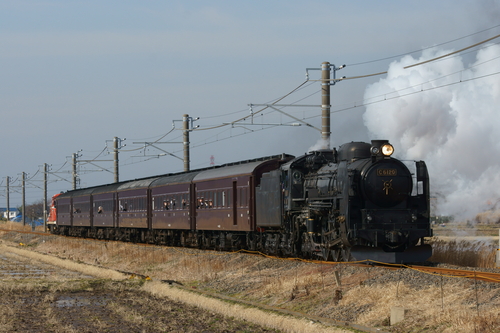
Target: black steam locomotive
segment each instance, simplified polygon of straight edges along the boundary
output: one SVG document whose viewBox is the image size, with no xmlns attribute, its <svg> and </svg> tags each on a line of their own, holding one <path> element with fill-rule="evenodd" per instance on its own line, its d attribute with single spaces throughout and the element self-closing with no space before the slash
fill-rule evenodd
<svg viewBox="0 0 500 333">
<path fill-rule="evenodd" d="M 342 145 L 339 149 L 315 151 L 296 158 L 289 155 L 274 156 L 181 173 L 170 174 L 66 192 L 53 197 L 50 226 L 51 233 L 73 236 L 225 250 L 247 249 L 275 255 L 341 261 L 368 259 L 392 263 L 426 261 L 431 255 L 431 247 L 424 243 L 424 237 L 432 236 L 429 220 L 429 177 L 424 161 L 415 162 L 415 174 L 402 162 L 391 157 L 394 148 L 385 140 L 378 140 L 371 143 L 353 142 Z"/>
</svg>

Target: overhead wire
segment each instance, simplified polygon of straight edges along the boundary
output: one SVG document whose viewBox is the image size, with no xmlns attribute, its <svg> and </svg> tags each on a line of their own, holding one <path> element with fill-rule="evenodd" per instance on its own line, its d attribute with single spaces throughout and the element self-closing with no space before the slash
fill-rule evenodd
<svg viewBox="0 0 500 333">
<path fill-rule="evenodd" d="M 497 35 L 469 46 L 447 54 L 404 67 L 406 69 L 410 68 L 434 61 L 436 61 L 464 51 L 485 43 L 499 37 L 500 35 Z M 190 131 L 201 131 L 225 127 L 230 125 L 234 126 L 235 123 L 246 119 L 251 116 L 248 115 L 233 121 L 204 128 L 197 128 Z M 303 87 L 308 81 L 311 85 L 315 81 L 322 81 L 320 80 L 312 80 L 306 79 L 304 82 L 287 94 L 276 100 L 270 105 L 275 104 Z M 486 31 L 496 28 L 500 25 L 490 28 L 465 36 L 443 43 L 435 45 L 431 47 L 422 49 L 420 51 L 446 44 Z M 343 78 L 342 80 L 355 79 L 387 74 L 387 70 L 383 72 L 375 73 L 359 76 Z M 241 110 L 232 112 L 221 115 L 206 117 L 204 118 L 215 118 L 243 112 L 246 110 Z M 265 105 L 265 107 L 253 113 L 255 114 L 260 113 L 270 107 Z M 296 103 L 318 93 L 319 92 L 315 92 L 295 102 Z M 147 145 L 136 149 L 124 150 L 125 151 L 133 151 L 143 149 L 145 149 Z M 154 142 L 152 144 L 156 143 L 170 133 L 173 129 Z M 410 54 L 418 51 L 413 51 L 405 54 Z M 219 133 L 211 137 L 216 137 L 220 135 Z M 257 130 L 250 130 L 250 132 L 254 132 Z M 220 141 L 218 138 L 217 140 L 212 142 Z M 351 64 L 356 65 L 363 63 Z M 340 111 L 332 111 L 336 113 Z M 391 57 L 393 58 L 401 55 Z M 271 126 L 267 128 L 274 127 L 275 126 Z"/>
<path fill-rule="evenodd" d="M 445 55 L 417 63 L 404 67 L 405 69 L 410 68 L 427 63 L 444 59 L 444 58 L 485 43 L 496 38 L 500 37 L 499 35 L 493 37 L 475 44 L 453 52 L 449 53 Z M 458 73 L 465 71 L 461 70 L 456 72 L 455 72 L 424 82 L 396 91 L 390 93 L 396 93 L 419 86 L 435 81 L 442 79 L 448 76 L 454 75 Z M 345 111 L 367 105 L 366 103 L 362 102 L 358 104 L 356 102 L 355 105 L 330 112 L 335 113 Z M 344 79 L 349 79 L 367 77 L 377 75 L 385 74 L 388 72 L 381 72 L 362 76 L 346 78 Z M 468 68 L 473 68 L 496 59 L 500 57 L 496 57 L 486 61 L 476 64 Z M 302 119 L 310 119 L 319 117 L 321 115 L 317 115 L 309 117 L 305 117 Z M 376 96 L 368 98 L 371 99 L 376 98 L 381 96 Z M 500 43 L 500 42 L 493 44 L 496 45 Z M 316 81 L 322 81 L 320 80 L 313 80 Z M 382 94 L 383 96 L 388 94 Z M 490 47 L 490 45 L 485 47 Z"/>
<path fill-rule="evenodd" d="M 407 87 L 406 88 L 390 92 L 390 94 L 396 93 L 400 97 L 404 95 L 399 94 L 403 91 L 419 87 L 421 87 L 426 84 L 444 79 L 444 78 L 455 75 L 462 72 L 467 69 L 462 70 L 456 71 L 436 78 Z M 469 81 L 486 77 L 493 75 L 497 75 L 498 73 L 492 73 L 481 76 L 468 79 L 464 79 L 460 78 L 460 80 L 456 82 L 440 86 L 434 87 L 429 88 L 424 90 L 429 90 L 436 89 L 442 87 Z M 488 63 L 492 61 L 500 58 L 500 56 L 495 57 L 479 63 L 473 65 L 467 68 L 468 69 L 474 68 Z M 389 93 L 380 94 L 380 95 L 367 98 L 364 100 L 369 100 L 382 97 L 387 95 Z M 363 103 L 355 107 L 369 105 L 368 103 Z M 419 92 L 424 91 L 423 87 L 420 91 L 416 91 Z M 339 111 L 332 111 L 332 113 L 337 112 L 341 112 Z"/>
<path fill-rule="evenodd" d="M 67 161 L 67 159 L 57 171 L 53 171 L 50 173 L 56 173 L 59 172 L 68 162 Z"/>
<path fill-rule="evenodd" d="M 498 38 L 500 35 L 495 36 L 487 39 L 464 48 L 446 54 L 441 56 L 430 59 L 404 67 L 406 69 L 439 60 L 464 51 Z M 322 80 L 306 80 L 287 94 L 274 101 L 271 105 L 275 104 L 294 93 L 312 84 L 316 81 Z M 203 128 L 198 128 L 190 131 L 201 131 L 225 127 L 246 119 L 252 115 L 245 116 L 227 123 Z M 128 152 L 140 150 L 157 143 L 175 130 L 173 127 L 171 130 L 154 141 L 138 148 L 130 149 L 120 149 L 121 152 Z M 493 27 L 465 36 L 443 43 L 419 50 L 420 51 L 443 45 L 459 40 L 499 27 L 499 25 Z M 351 64 L 347 66 L 353 66 L 376 62 L 414 53 L 419 51 L 413 51 L 407 53 L 375 60 Z M 247 134 L 249 132 L 245 132 L 236 135 L 232 134 L 226 138 L 219 139 L 209 142 L 202 143 L 193 145 L 193 148 L 199 147 L 211 143 Z M 357 79 L 380 75 L 387 74 L 387 71 L 364 75 L 344 78 L 340 80 L 346 80 Z M 216 118 L 240 113 L 247 110 L 239 110 L 219 115 L 204 117 L 205 118 Z M 498 74 L 497 72 L 492 74 L 448 84 L 446 85 L 456 84 L 489 76 Z M 348 108 L 332 111 L 332 113 L 339 112 L 369 104 L 363 103 Z M 250 131 L 251 133 L 275 127 L 280 125 L 269 125 L 266 127 Z M 68 163 L 67 160 L 58 170 L 50 173 L 60 172 Z M 260 113 L 269 108 L 269 106 L 265 106 L 253 114 Z M 320 92 L 315 92 L 293 103 L 296 103 Z M 101 154 L 109 148 L 105 147 L 92 161 L 95 161 Z M 30 179 L 32 179 L 39 173 L 39 169 Z M 212 136 L 212 138 L 221 135 L 221 133 Z M 318 116 L 303 118 L 310 119 Z M 443 86 L 431 88 L 436 89 Z M 309 82 L 309 85 L 303 86 Z M 270 112 L 276 112 L 271 110 Z"/>
<path fill-rule="evenodd" d="M 473 36 L 480 33 L 494 29 L 500 27 L 500 25 L 496 25 L 496 26 L 485 29 L 471 34 L 454 39 L 449 41 L 434 45 L 421 49 L 400 54 L 388 57 L 362 62 L 350 64 L 346 65 L 349 66 L 354 66 L 367 64 L 382 61 L 401 57 L 407 55 L 419 52 L 437 47 L 451 43 L 459 40 Z"/>
<path fill-rule="evenodd" d="M 378 103 L 411 95 L 441 88 L 458 84 L 488 77 L 500 74 L 500 72 L 495 72 L 472 78 L 466 79 L 461 79 L 455 82 L 449 83 L 439 86 L 437 86 L 410 92 L 406 94 L 401 94 L 400 92 L 416 87 L 421 86 L 427 83 L 438 80 L 444 78 L 442 77 L 422 83 L 409 87 L 403 89 L 380 95 L 368 98 L 369 99 L 374 99 L 378 97 L 384 97 L 383 99 L 378 100 L 371 102 L 361 102 L 352 106 L 332 111 L 330 113 L 337 113 L 346 111 Z M 322 115 L 315 115 L 313 116 L 307 117 L 304 119 L 311 119 L 320 117 Z M 386 97 L 389 94 L 398 94 L 393 97 Z M 458 73 L 457 71 L 450 76 Z"/>
<path fill-rule="evenodd" d="M 500 35 L 495 36 L 487 39 L 469 46 L 463 48 L 459 50 L 448 53 L 444 55 L 420 62 L 404 67 L 406 69 L 411 68 L 428 63 L 433 61 L 437 61 L 480 45 L 488 42 L 499 37 Z M 335 113 L 367 105 L 370 103 L 361 103 L 354 106 L 334 111 L 331 111 L 331 113 Z M 462 70 L 425 82 L 424 82 L 414 86 L 420 86 L 427 83 L 441 79 L 447 76 L 454 75 L 457 73 L 464 71 Z M 371 74 L 363 76 L 347 78 L 346 79 L 360 78 L 365 77 L 384 74 L 388 72 L 381 72 L 379 73 Z M 194 148 L 211 143 L 227 139 L 229 138 L 217 139 L 217 140 L 203 143 L 204 144 L 194 145 L 193 148 Z M 475 67 L 498 58 L 497 57 L 470 67 L 469 68 Z M 319 92 L 315 92 L 311 94 L 293 103 L 296 103 Z M 276 126 L 268 126 L 268 127 L 256 130 L 252 130 L 251 132 L 254 132 L 274 127 Z M 483 78 L 491 75 L 495 75 L 498 73 L 493 73 L 493 74 L 481 76 L 473 79 Z M 237 135 L 232 135 L 229 137 L 235 137 L 249 133 L 245 132 Z M 471 78 L 467 80 L 462 80 L 459 82 L 453 83 L 455 84 L 472 80 Z M 317 118 L 320 115 L 315 115 L 315 116 L 304 118 L 305 119 Z M 410 89 L 413 87 L 408 87 L 402 90 Z M 308 80 L 311 81 L 322 81 L 320 80 Z M 431 89 L 436 89 L 439 87 L 435 87 Z M 390 93 L 396 93 L 395 91 Z M 247 118 L 248 116 L 244 118 L 243 119 Z M 219 133 L 217 136 L 221 134 Z M 296 91 L 297 89 L 293 90 Z"/>
<path fill-rule="evenodd" d="M 450 56 L 464 51 L 482 44 L 487 43 L 487 42 L 500 37 L 500 34 L 482 41 L 461 49 L 451 52 L 441 56 L 430 59 L 404 67 L 404 69 L 412 68 L 417 66 L 431 62 Z M 364 78 L 368 77 L 381 75 L 389 73 L 386 71 L 382 72 L 358 76 L 348 77 L 340 79 L 338 80 L 347 80 Z M 318 81 L 322 81 L 320 80 L 315 80 Z"/>
<path fill-rule="evenodd" d="M 27 179 L 24 180 L 26 181 L 30 181 L 39 173 L 40 169 L 38 169 L 35 173 L 34 175 Z"/>
<path fill-rule="evenodd" d="M 220 125 L 216 125 L 208 128 L 204 128 L 200 129 L 200 128 L 193 130 L 194 131 L 213 129 L 219 128 L 231 125 L 231 128 L 234 128 L 234 124 L 238 122 L 246 119 L 253 115 L 248 115 L 239 119 Z M 271 105 L 275 104 L 297 91 L 303 88 L 306 83 L 311 81 L 307 79 L 291 91 L 283 96 L 275 100 Z M 210 143 L 216 142 L 228 139 L 228 138 L 240 136 L 246 134 L 246 133 L 236 135 L 232 135 L 226 138 L 210 141 Z M 271 106 L 266 106 L 252 114 L 257 114 L 262 112 Z M 205 138 L 205 143 L 197 145 L 195 144 L 191 146 L 194 148 L 208 144 Z M 268 126 L 264 129 L 270 128 L 280 125 L 265 125 Z M 217 133 L 211 137 L 217 137 L 222 133 Z M 249 130 L 250 132 L 254 132 L 259 131 L 265 128 L 257 130 Z M 273 109 L 269 112 L 275 112 Z M 238 127 L 244 127 L 242 126 L 235 126 Z"/>
<path fill-rule="evenodd" d="M 107 150 L 107 147 L 105 147 L 97 156 L 90 160 L 86 160 L 80 165 L 91 164 L 93 163 L 91 162 L 95 162 L 99 156 L 101 156 L 103 152 Z"/>
<path fill-rule="evenodd" d="M 216 142 L 243 135 L 247 134 L 246 132 L 220 139 L 218 137 L 222 133 L 220 132 L 212 136 L 218 139 L 211 141 L 207 143 L 206 141 L 211 138 L 211 137 L 201 141 L 205 141 L 205 143 L 192 145 L 192 148 L 196 148 L 207 144 Z M 275 104 L 299 90 L 303 88 L 304 85 L 311 80 L 307 79 L 291 91 L 283 96 L 277 99 L 269 105 L 273 105 Z M 195 131 L 211 129 L 220 128 L 225 126 L 232 125 L 231 128 L 234 128 L 234 124 L 238 122 L 246 119 L 252 115 L 248 115 L 241 118 L 225 124 L 213 126 L 209 128 L 197 129 L 193 131 Z M 268 127 L 255 130 L 248 130 L 251 132 L 255 132 L 270 128 L 272 128 L 281 125 L 263 125 Z M 253 113 L 256 114 L 260 113 L 268 108 L 271 106 L 266 106 L 261 109 Z M 302 100 L 308 97 L 307 96 L 293 103 L 297 103 Z M 310 95 L 316 94 L 316 92 L 312 94 Z M 273 109 L 271 112 L 275 112 Z M 236 126 L 239 127 L 244 127 L 242 126 Z M 228 130 L 228 129 L 223 132 Z"/>
<path fill-rule="evenodd" d="M 135 151 L 139 150 L 144 149 L 148 146 L 150 146 L 157 143 L 164 138 L 173 131 L 176 129 L 174 128 L 171 129 L 171 130 L 162 136 L 158 139 L 152 142 L 147 143 L 140 147 L 141 148 L 128 149 L 124 150 L 120 149 L 120 151 L 128 152 Z"/>
<path fill-rule="evenodd" d="M 235 111 L 217 115 L 209 116 L 203 116 L 203 119 L 208 119 L 224 117 L 230 115 L 245 112 L 249 110 L 247 109 L 243 109 L 241 110 Z M 298 91 L 305 88 L 310 85 L 306 85 L 305 87 L 301 87 L 298 89 L 295 90 Z M 269 104 L 273 103 L 273 101 L 277 102 L 276 100 L 272 100 L 268 102 L 265 104 Z M 311 84 L 315 83 L 313 82 L 309 83 Z M 216 125 L 212 125 L 210 126 L 214 126 Z"/>
<path fill-rule="evenodd" d="M 433 90 L 441 88 L 458 84 L 488 77 L 500 74 L 500 72 L 493 72 L 495 73 L 491 73 L 467 79 L 462 79 L 458 81 L 441 85 L 442 86 L 431 87 L 425 90 L 425 91 Z M 424 90 L 420 90 L 418 91 L 414 91 L 403 95 L 399 95 L 394 97 L 387 98 L 383 100 L 377 101 L 372 102 L 363 104 L 363 106 L 364 106 L 387 100 L 389 100 L 411 95 L 423 92 Z"/>
<path fill-rule="evenodd" d="M 246 116 L 238 119 L 231 122 L 218 125 L 206 128 L 198 128 L 192 131 L 200 131 L 213 129 L 227 126 L 236 123 L 236 122 L 244 120 L 250 116 L 248 115 Z M 282 100 L 296 91 L 309 81 L 308 79 L 307 79 L 294 89 L 285 95 L 277 99 L 275 102 L 271 103 L 271 105 L 275 104 L 280 101 Z M 255 113 L 259 113 L 263 111 L 269 107 L 267 106 L 264 107 Z"/>
<path fill-rule="evenodd" d="M 241 110 L 230 112 L 223 114 L 216 115 L 210 116 L 203 116 L 203 119 L 207 119 L 218 118 L 227 116 L 231 115 L 248 111 L 248 109 L 243 109 Z"/>
</svg>

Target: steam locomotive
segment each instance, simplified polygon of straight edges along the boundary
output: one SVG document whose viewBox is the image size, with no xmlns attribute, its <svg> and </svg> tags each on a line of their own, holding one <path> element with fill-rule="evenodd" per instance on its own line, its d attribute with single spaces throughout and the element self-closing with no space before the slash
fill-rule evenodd
<svg viewBox="0 0 500 333">
<path fill-rule="evenodd" d="M 371 260 L 392 263 L 423 262 L 432 255 L 431 246 L 424 243 L 424 238 L 432 236 L 430 225 L 429 178 L 426 164 L 422 161 L 415 161 L 413 174 L 405 163 L 392 157 L 393 147 L 387 140 L 374 140 L 370 143 L 358 142 L 345 143 L 337 149 L 314 151 L 299 157 L 284 154 L 186 172 L 169 174 L 65 192 L 54 195 L 49 222 L 51 233 L 71 236 L 225 250 L 245 249 L 274 255 L 338 261 Z"/>
</svg>

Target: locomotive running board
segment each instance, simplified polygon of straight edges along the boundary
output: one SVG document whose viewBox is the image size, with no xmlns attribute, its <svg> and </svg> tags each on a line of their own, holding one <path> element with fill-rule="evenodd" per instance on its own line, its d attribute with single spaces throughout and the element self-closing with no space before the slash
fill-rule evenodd
<svg viewBox="0 0 500 333">
<path fill-rule="evenodd" d="M 423 262 L 432 256 L 432 247 L 428 244 L 413 247 L 403 252 L 386 252 L 379 248 L 364 246 L 353 246 L 351 249 L 351 254 L 354 261 L 363 261 L 368 260 L 386 263 L 394 263 L 394 264 Z"/>
</svg>

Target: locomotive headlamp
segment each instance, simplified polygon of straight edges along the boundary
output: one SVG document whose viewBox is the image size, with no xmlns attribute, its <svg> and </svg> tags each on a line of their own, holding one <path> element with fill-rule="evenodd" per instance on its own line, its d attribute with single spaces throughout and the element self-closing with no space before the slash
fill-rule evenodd
<svg viewBox="0 0 500 333">
<path fill-rule="evenodd" d="M 379 152 L 379 148 L 377 147 L 371 147 L 371 154 L 373 155 L 377 155 Z"/>
<path fill-rule="evenodd" d="M 391 144 L 387 143 L 383 145 L 382 144 L 381 151 L 384 156 L 391 156 L 393 154 L 394 150 L 393 146 Z"/>
</svg>

